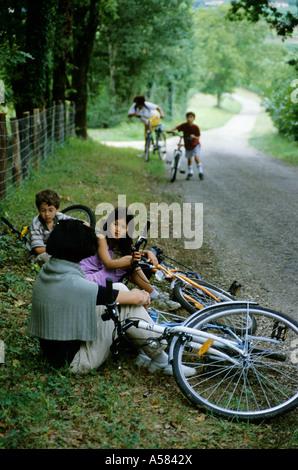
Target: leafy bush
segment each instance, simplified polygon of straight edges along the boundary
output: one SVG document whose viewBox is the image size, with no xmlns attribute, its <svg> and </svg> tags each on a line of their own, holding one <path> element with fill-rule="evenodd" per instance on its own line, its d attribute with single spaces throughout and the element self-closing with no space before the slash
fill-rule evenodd
<svg viewBox="0 0 298 470">
<path fill-rule="evenodd" d="M 264 104 L 274 123 L 279 132 L 288 138 L 293 141 L 298 141 L 298 104 L 294 98 L 293 100 L 293 94 L 294 88 L 292 87 L 292 83 L 295 77 L 294 75 L 295 69 L 287 67 L 277 80 L 272 83 L 269 89 L 264 92 Z M 296 74 L 298 76 L 297 71 Z"/>
</svg>

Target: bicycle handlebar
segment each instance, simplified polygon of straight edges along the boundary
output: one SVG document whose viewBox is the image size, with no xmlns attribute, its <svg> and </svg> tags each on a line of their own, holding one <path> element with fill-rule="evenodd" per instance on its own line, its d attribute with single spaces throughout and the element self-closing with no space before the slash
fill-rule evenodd
<svg viewBox="0 0 298 470">
<path fill-rule="evenodd" d="M 23 241 L 28 242 L 28 238 L 20 231 L 15 227 L 11 223 L 9 220 L 2 216 L 1 219 L 12 231 L 12 232 L 17 234 L 19 238 L 25 240 Z"/>
<path fill-rule="evenodd" d="M 148 220 L 143 230 L 143 231 L 132 248 L 133 253 L 134 252 L 139 251 L 139 250 L 143 243 L 144 244 L 144 248 L 147 244 L 147 235 L 148 231 L 150 228 L 151 222 Z"/>
<path fill-rule="evenodd" d="M 102 319 L 103 321 L 107 321 L 111 319 L 114 321 L 117 319 L 117 307 L 116 303 L 113 298 L 113 282 L 111 278 L 107 278 L 106 280 L 107 298 L 106 310 L 105 311 L 102 315 Z"/>
<path fill-rule="evenodd" d="M 183 134 L 179 134 L 179 133 L 175 131 L 170 131 L 172 132 L 167 132 L 169 133 L 173 135 L 173 136 L 177 136 L 181 138 L 183 137 Z"/>
</svg>

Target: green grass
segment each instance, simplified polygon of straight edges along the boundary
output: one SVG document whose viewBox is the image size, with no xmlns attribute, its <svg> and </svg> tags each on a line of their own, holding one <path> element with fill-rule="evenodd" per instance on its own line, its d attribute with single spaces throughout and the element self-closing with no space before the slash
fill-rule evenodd
<svg viewBox="0 0 298 470">
<path fill-rule="evenodd" d="M 133 365 L 134 356 L 128 352 L 122 357 L 120 370 L 110 359 L 98 370 L 86 375 L 72 375 L 68 369 L 55 370 L 41 361 L 37 340 L 28 334 L 32 288 L 39 269 L 27 262 L 24 245 L 1 224 L 0 229 L 0 338 L 5 344 L 5 362 L 0 365 L 0 449 L 229 449 L 286 449 L 298 447 L 297 415 L 293 412 L 286 416 L 260 424 L 240 423 L 218 419 L 193 406 L 181 393 L 172 377 L 155 376 L 142 371 L 136 371 Z M 73 138 L 59 152 L 56 157 L 49 158 L 25 185 L 12 199 L 1 203 L 1 216 L 5 211 L 18 228 L 29 222 L 36 213 L 34 198 L 36 192 L 47 187 L 57 190 L 62 197 L 63 206 L 79 203 L 95 208 L 102 201 L 117 203 L 118 194 L 125 194 L 128 202 L 173 202 L 173 197 L 167 190 L 167 185 L 158 159 L 148 166 L 143 160 L 137 159 L 135 150 L 106 148 L 92 141 L 86 142 Z M 190 250 L 182 250 L 183 241 L 167 240 L 159 243 L 173 258 L 182 257 L 185 264 L 198 269 L 204 277 L 204 267 L 210 267 L 210 250 L 205 248 L 194 253 Z"/>
<path fill-rule="evenodd" d="M 258 150 L 263 153 L 282 160 L 293 165 L 297 166 L 298 162 L 298 148 L 297 143 L 291 141 L 278 132 L 273 123 L 271 118 L 268 113 L 262 110 L 256 119 L 255 125 L 249 137 L 249 143 Z M 245 89 L 237 89 L 236 93 L 241 95 L 246 98 L 257 101 L 261 105 L 261 98 L 255 93 Z"/>
<path fill-rule="evenodd" d="M 274 126 L 270 117 L 267 113 L 263 111 L 257 116 L 256 123 L 249 140 L 251 145 L 263 153 L 272 156 L 296 166 L 298 165 L 298 147 L 297 143 L 290 141 L 279 133 Z"/>
<path fill-rule="evenodd" d="M 235 100 L 230 97 L 226 96 L 222 98 L 221 108 L 217 107 L 216 102 L 216 98 L 214 95 L 210 95 L 199 93 L 195 93 L 189 101 L 188 106 L 188 110 L 193 110 L 196 115 L 196 121 L 200 127 L 202 131 L 223 126 L 233 115 L 238 113 L 241 109 L 241 104 Z"/>
</svg>

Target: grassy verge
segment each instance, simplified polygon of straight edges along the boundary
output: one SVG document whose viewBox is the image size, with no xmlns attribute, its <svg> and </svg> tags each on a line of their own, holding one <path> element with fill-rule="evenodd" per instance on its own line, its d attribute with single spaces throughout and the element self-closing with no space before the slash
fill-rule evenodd
<svg viewBox="0 0 298 470">
<path fill-rule="evenodd" d="M 263 109 L 256 119 L 255 125 L 250 135 L 249 142 L 252 146 L 264 154 L 272 156 L 296 166 L 298 165 L 298 147 L 297 143 L 290 141 L 285 137 L 283 135 L 279 134 L 273 123 L 271 117 Z M 249 99 L 257 101 L 261 103 L 260 97 L 254 93 L 244 89 L 237 89 L 236 92 Z"/>
<path fill-rule="evenodd" d="M 270 155 L 296 166 L 298 165 L 298 147 L 297 143 L 290 141 L 277 132 L 277 130 L 274 126 L 270 117 L 267 113 L 263 111 L 257 116 L 256 123 L 249 140 L 250 144 L 255 148 L 265 154 Z"/>
<path fill-rule="evenodd" d="M 32 287 L 38 270 L 26 260 L 26 252 L 22 244 L 1 225 L 0 230 L 0 298 L 1 304 L 0 327 L 0 338 L 5 344 L 5 361 L 0 366 L 0 449 L 208 449 L 232 449 L 297 448 L 297 415 L 293 413 L 270 422 L 257 424 L 231 422 L 215 418 L 190 404 L 179 390 L 173 378 L 150 375 L 143 371 L 136 371 L 133 364 L 134 357 L 127 353 L 121 361 L 122 368 L 118 369 L 110 359 L 98 370 L 84 376 L 74 376 L 66 369 L 56 371 L 40 361 L 38 342 L 28 334 Z M 161 164 L 156 160 L 147 165 L 136 157 L 136 151 L 125 149 L 117 150 L 101 146 L 94 142 L 85 142 L 73 139 L 53 158 L 44 163 L 42 167 L 15 197 L 1 206 L 1 215 L 5 212 L 18 228 L 29 222 L 35 214 L 34 197 L 36 192 L 49 186 L 61 193 L 63 206 L 76 203 L 86 204 L 95 209 L 96 205 L 104 201 L 116 204 L 119 194 L 126 195 L 128 204 L 137 201 L 147 205 L 151 202 L 173 202 L 173 198 L 167 190 Z M 184 250 L 182 240 L 170 240 L 157 241 L 168 255 L 199 271 L 202 276 L 212 281 L 212 272 L 217 269 L 213 264 L 211 251 L 206 246 L 195 252 Z"/>
</svg>

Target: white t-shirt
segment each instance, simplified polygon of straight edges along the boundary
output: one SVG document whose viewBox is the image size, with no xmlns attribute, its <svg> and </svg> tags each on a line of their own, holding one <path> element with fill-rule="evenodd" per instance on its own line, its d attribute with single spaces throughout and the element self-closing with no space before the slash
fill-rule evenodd
<svg viewBox="0 0 298 470">
<path fill-rule="evenodd" d="M 158 112 L 157 110 L 158 106 L 150 102 L 146 101 L 145 100 L 145 105 L 140 109 L 138 108 L 136 103 L 133 104 L 130 109 L 128 113 L 129 114 L 133 114 L 137 111 L 142 121 L 146 121 L 148 119 L 152 116 L 157 114 Z"/>
</svg>

